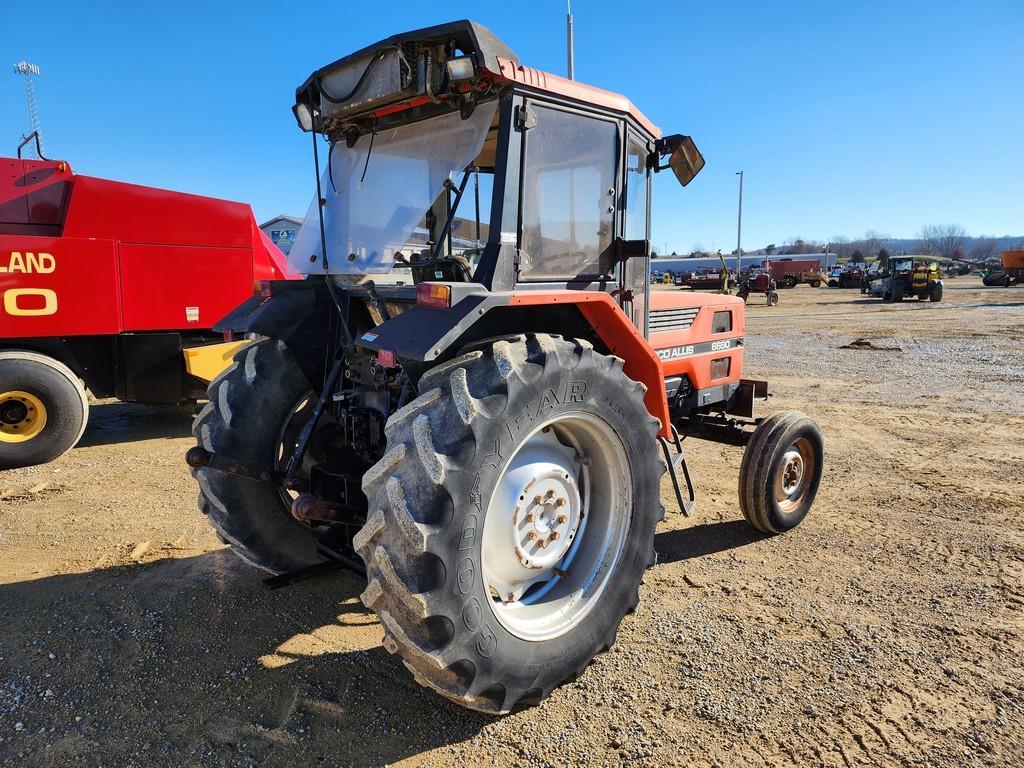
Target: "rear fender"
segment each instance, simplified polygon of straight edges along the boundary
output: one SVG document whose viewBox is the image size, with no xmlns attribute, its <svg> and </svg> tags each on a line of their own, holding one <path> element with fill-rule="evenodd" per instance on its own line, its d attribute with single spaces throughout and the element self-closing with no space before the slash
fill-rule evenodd
<svg viewBox="0 0 1024 768">
<path fill-rule="evenodd" d="M 608 293 L 587 291 L 527 291 L 523 292 L 484 292 L 466 296 L 445 311 L 417 305 L 359 337 L 357 343 L 368 350 L 391 350 L 405 363 L 416 369 L 421 362 L 431 366 L 478 340 L 514 333 L 547 332 L 586 338 L 624 360 L 625 374 L 646 386 L 645 404 L 649 412 L 661 422 L 659 435 L 671 437 L 668 405 L 660 360 L 654 350 Z"/>
<path fill-rule="evenodd" d="M 521 307 L 541 305 L 574 305 L 610 352 L 623 359 L 625 375 L 647 386 L 644 401 L 649 413 L 660 421 L 659 436 L 672 438 L 668 404 L 661 362 L 655 351 L 609 294 L 601 292 L 568 291 L 564 292 L 529 292 L 515 293 L 508 305 Z"/>
<path fill-rule="evenodd" d="M 325 364 L 324 349 L 333 346 L 338 314 L 323 281 L 299 280 L 284 280 L 270 282 L 270 297 L 254 296 L 244 302 L 214 326 L 215 331 L 232 333 L 239 336 L 251 334 L 273 338 L 284 342 L 311 383 L 323 381 Z"/>
</svg>

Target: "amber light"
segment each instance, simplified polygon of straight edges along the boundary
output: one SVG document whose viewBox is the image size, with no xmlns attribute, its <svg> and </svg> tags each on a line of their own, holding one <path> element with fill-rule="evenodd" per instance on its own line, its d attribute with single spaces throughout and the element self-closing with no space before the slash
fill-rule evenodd
<svg viewBox="0 0 1024 768">
<path fill-rule="evenodd" d="M 419 283 L 416 288 L 416 292 L 417 304 L 433 308 L 446 309 L 450 307 L 451 293 L 450 286 L 444 284 L 430 283 Z"/>
</svg>

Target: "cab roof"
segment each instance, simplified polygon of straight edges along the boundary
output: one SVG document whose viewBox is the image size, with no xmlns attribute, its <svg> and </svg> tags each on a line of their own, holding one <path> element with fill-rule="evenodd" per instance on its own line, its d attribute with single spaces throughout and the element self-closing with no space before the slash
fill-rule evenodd
<svg viewBox="0 0 1024 768">
<path fill-rule="evenodd" d="M 453 49 L 473 58 L 478 71 L 496 83 L 511 83 L 629 116 L 656 138 L 661 136 L 660 130 L 625 96 L 522 65 L 514 52 L 486 27 L 476 22 L 465 19 L 393 35 L 339 59 L 313 72 L 296 91 L 296 105 L 315 103 L 320 100 L 322 80 L 377 53 L 391 49 L 401 51 L 425 46 L 449 44 Z M 411 107 L 416 100 L 407 100 Z"/>
</svg>

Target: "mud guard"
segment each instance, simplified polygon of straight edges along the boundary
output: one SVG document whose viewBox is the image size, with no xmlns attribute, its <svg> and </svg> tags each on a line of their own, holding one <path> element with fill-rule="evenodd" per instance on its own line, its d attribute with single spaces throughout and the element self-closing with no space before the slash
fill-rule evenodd
<svg viewBox="0 0 1024 768">
<path fill-rule="evenodd" d="M 649 412 L 661 421 L 660 436 L 671 438 L 669 411 L 661 363 L 654 350 L 619 307 L 611 296 L 603 292 L 580 291 L 527 291 L 523 292 L 497 292 L 469 295 L 445 311 L 417 305 L 359 337 L 356 341 L 359 346 L 375 351 L 390 350 L 403 360 L 432 363 L 460 346 L 459 342 L 472 337 L 470 330 L 478 323 L 487 327 L 487 333 L 477 334 L 478 338 L 529 331 L 568 333 L 563 327 L 527 327 L 518 321 L 514 311 L 506 319 L 505 328 L 485 320 L 492 309 L 523 307 L 574 307 L 595 335 L 610 352 L 624 359 L 625 374 L 646 386 L 645 404 Z"/>
<path fill-rule="evenodd" d="M 310 382 L 322 382 L 325 371 L 324 349 L 333 345 L 333 334 L 338 314 L 322 281 L 300 280 L 273 281 L 270 285 L 270 296 L 254 296 L 244 302 L 215 325 L 213 331 L 230 332 L 237 335 L 254 334 L 278 339 L 285 343 Z"/>
</svg>

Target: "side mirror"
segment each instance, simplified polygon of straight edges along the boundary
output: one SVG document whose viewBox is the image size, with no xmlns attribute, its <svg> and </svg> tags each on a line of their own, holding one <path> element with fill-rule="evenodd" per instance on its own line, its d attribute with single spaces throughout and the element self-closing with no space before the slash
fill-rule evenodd
<svg viewBox="0 0 1024 768">
<path fill-rule="evenodd" d="M 705 162 L 692 137 L 675 134 L 656 141 L 655 154 L 659 156 L 669 155 L 668 165 L 660 165 L 656 156 L 652 163 L 655 171 L 660 171 L 670 167 L 682 187 L 688 185 L 704 166 Z"/>
</svg>

